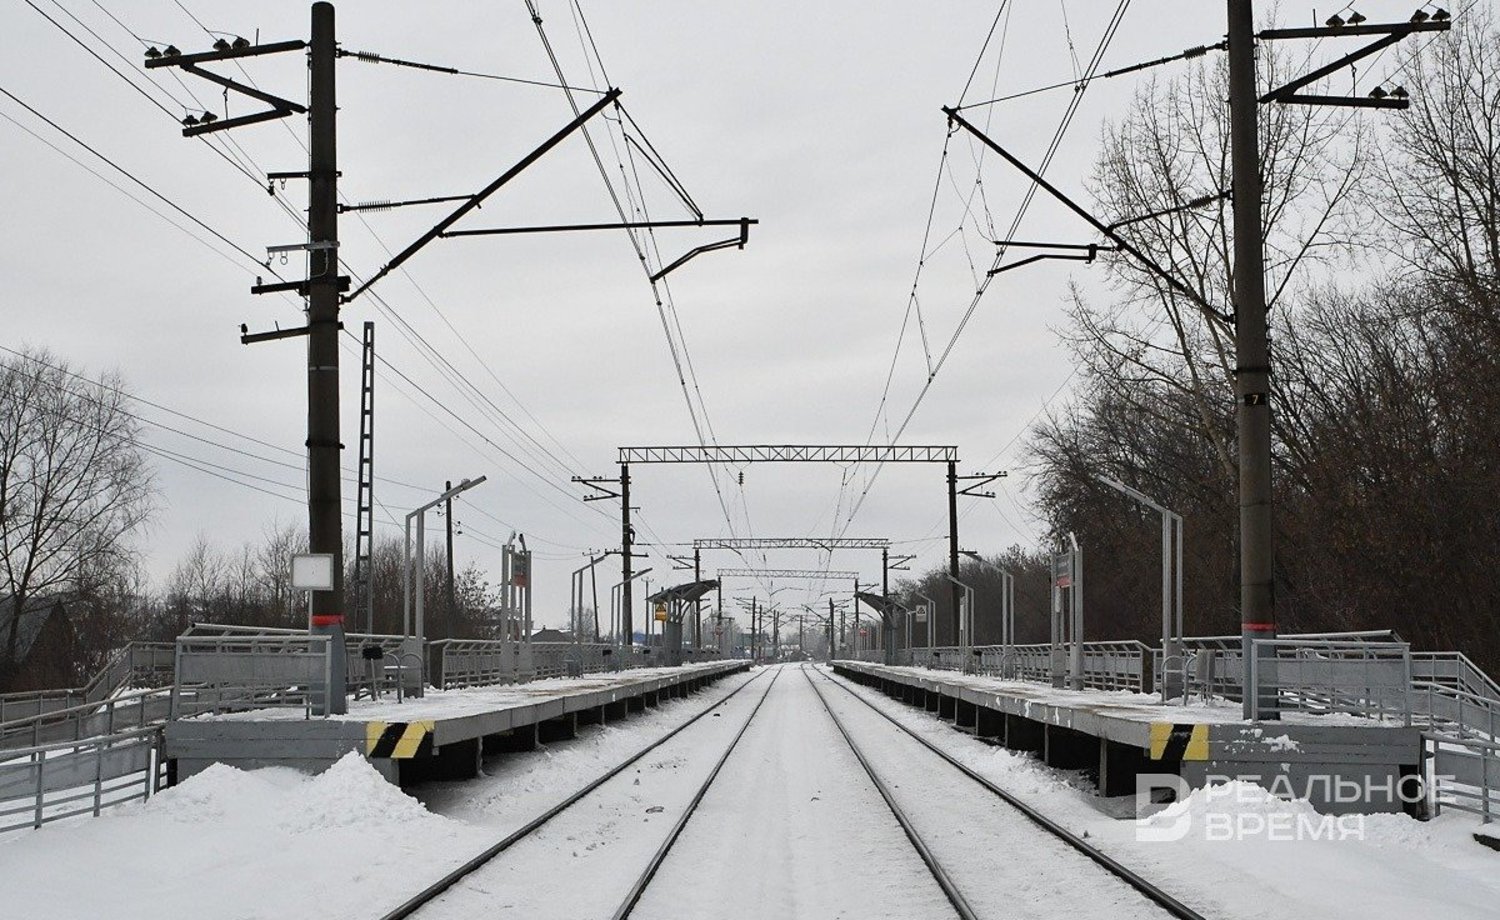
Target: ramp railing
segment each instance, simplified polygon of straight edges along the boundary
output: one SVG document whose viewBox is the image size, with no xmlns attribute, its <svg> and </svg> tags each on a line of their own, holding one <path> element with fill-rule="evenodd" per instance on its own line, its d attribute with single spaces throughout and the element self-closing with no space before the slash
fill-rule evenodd
<svg viewBox="0 0 1500 920">
<path fill-rule="evenodd" d="M 50 709 L 36 715 L 0 722 L 0 752 L 23 746 L 37 746 L 56 742 L 75 741 L 158 724 L 167 718 L 170 712 L 171 688 L 157 688 L 120 693 L 100 702 L 85 702 L 61 709 Z"/>
<path fill-rule="evenodd" d="M 161 755 L 162 737 L 160 726 L 94 737 L 81 742 L 61 742 L 6 751 L 0 761 L 0 833 L 25 828 L 38 828 L 46 823 L 85 814 L 99 815 L 103 809 L 152 796 L 163 785 L 165 764 Z"/>
<path fill-rule="evenodd" d="M 1252 694 L 1251 719 L 1259 719 L 1263 700 L 1274 699 L 1277 710 L 1325 714 L 1338 713 L 1383 720 L 1397 720 L 1409 726 L 1413 719 L 1412 661 L 1409 645 L 1404 642 L 1355 642 L 1332 640 L 1276 638 L 1253 641 L 1256 651 L 1249 661 L 1249 686 Z"/>
<path fill-rule="evenodd" d="M 83 687 L 15 692 L 0 695 L 0 724 L 75 708 L 87 703 L 100 702 L 123 689 L 140 689 L 165 686 L 171 682 L 173 663 L 173 647 L 171 643 L 131 642 L 113 652 L 99 672 Z"/>
<path fill-rule="evenodd" d="M 386 634 L 345 633 L 347 689 L 356 696 L 398 692 L 403 668 L 415 668 L 418 662 L 403 660 L 403 636 Z M 236 625 L 234 624 L 194 623 L 183 635 L 195 637 L 287 637 L 306 636 L 310 633 L 305 629 Z M 374 645 L 381 650 L 380 665 L 372 668 L 365 657 L 364 648 Z"/>
<path fill-rule="evenodd" d="M 302 708 L 307 719 L 322 701 L 331 682 L 332 666 L 328 636 L 302 634 L 279 635 L 235 634 L 179 636 L 176 645 L 176 679 L 172 689 L 170 715 L 173 720 L 195 715 L 270 708 Z"/>
</svg>

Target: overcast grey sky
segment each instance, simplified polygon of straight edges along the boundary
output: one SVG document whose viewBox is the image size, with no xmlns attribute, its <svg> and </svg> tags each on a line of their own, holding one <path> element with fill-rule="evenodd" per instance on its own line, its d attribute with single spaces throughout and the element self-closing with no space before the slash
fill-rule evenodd
<svg viewBox="0 0 1500 920">
<path fill-rule="evenodd" d="M 581 2 L 600 57 L 625 106 L 709 218 L 758 217 L 748 248 L 707 254 L 670 277 L 671 300 L 714 432 L 721 443 L 863 443 L 870 432 L 908 304 L 946 133 L 940 106 L 957 102 L 997 11 L 997 2 Z M 692 444 L 696 438 L 652 293 L 623 233 L 440 240 L 427 249 L 344 313 L 349 329 L 374 318 L 381 356 L 463 419 L 461 423 L 389 373 L 378 382 L 378 498 L 395 520 L 451 479 L 489 475 L 460 512 L 459 558 L 498 570 L 497 544 L 516 528 L 536 551 L 537 613 L 544 622 L 562 621 L 568 575 L 586 549 L 618 544 L 617 504 L 578 502 L 569 474 L 611 474 L 617 445 Z M 26 133 L 23 127 L 123 186 L 102 164 L 13 103 L 0 97 L 4 222 L 0 224 L 0 293 L 7 346 L 44 346 L 89 373 L 116 368 L 137 395 L 290 450 L 279 453 L 143 407 L 142 415 L 292 466 L 274 464 L 148 427 L 151 444 L 229 468 L 277 497 L 160 460 L 161 512 L 145 546 L 152 573 L 160 580 L 198 534 L 231 548 L 278 522 L 304 524 L 298 454 L 305 435 L 304 347 L 297 341 L 241 347 L 237 329 L 299 324 L 300 300 L 249 295 L 256 269 L 198 228 L 177 229 Z M 339 69 L 341 192 L 351 203 L 476 191 L 572 117 L 560 90 L 342 60 Z M 0 83 L 247 250 L 302 241 L 298 224 L 271 197 L 20 0 L 4 3 Z M 643 540 L 685 544 L 699 536 L 887 536 L 930 568 L 944 553 L 945 493 L 940 467 L 886 468 L 851 522 L 843 523 L 866 473 L 834 467 L 752 466 L 720 478 L 731 526 L 703 468 L 639 467 L 634 473 Z M 1014 468 L 1023 429 L 1068 380 L 1069 363 L 1055 336 L 1069 277 L 1102 294 L 1092 269 L 1053 263 L 1006 274 L 988 290 L 900 441 L 960 446 L 964 472 Z M 959 324 L 993 251 L 975 227 L 1008 227 L 1026 184 L 959 135 L 938 188 L 917 323 L 912 313 L 876 441 L 895 431 L 929 375 L 922 330 L 935 361 Z M 134 72 L 144 39 L 198 52 L 212 41 L 199 26 L 267 41 L 306 36 L 308 3 L 147 0 L 31 0 L 180 117 L 190 89 L 222 115 L 224 101 L 203 82 Z M 548 82 L 555 77 L 523 1 L 337 4 L 342 48 Z M 979 67 L 965 102 L 1072 79 L 1096 49 L 1114 2 L 1013 2 Z M 465 220 L 466 227 L 615 220 L 605 184 L 576 136 Z M 1218 40 L 1224 29 L 1222 3 L 1137 0 L 1103 59 L 1106 70 Z M 341 218 L 342 257 L 364 276 L 447 212 L 443 205 Z M 1080 195 L 1104 119 L 1120 114 L 1142 77 L 1092 85 L 1048 174 Z M 1028 162 L 1038 163 L 1072 94 L 1068 88 L 972 112 Z M 1040 534 L 1018 476 L 992 502 L 964 501 L 963 545 L 991 553 Z M 253 173 L 306 168 L 301 118 L 240 129 L 214 139 Z M 537 457 L 422 355 L 385 310 L 397 315 L 562 461 Z M 544 26 L 571 84 L 601 87 L 567 2 L 540 0 Z M 1039 197 L 1020 226 L 1022 237 L 1086 241 L 1091 237 L 1056 204 Z M 306 68 L 299 54 L 246 63 L 265 90 L 301 100 Z M 344 353 L 345 465 L 353 470 L 358 386 L 357 354 Z M 686 217 L 664 186 L 645 177 L 646 200 L 655 218 Z M 666 260 L 719 231 L 660 234 Z M 601 120 L 593 133 L 612 179 L 622 189 L 616 152 Z M 1371 1 L 1360 10 L 1373 18 L 1404 18 L 1413 5 Z M 825 564 L 817 553 L 775 553 L 768 562 L 803 568 Z M 878 559 L 868 551 L 833 560 L 878 578 Z M 1282 23 L 1310 22 L 1311 3 L 1282 3 Z M 280 195 L 300 217 L 306 189 L 294 182 Z M 818 596 L 812 590 L 779 595 L 792 605 Z M 704 568 L 745 564 L 720 552 Z M 651 548 L 657 574 L 670 566 Z"/>
</svg>

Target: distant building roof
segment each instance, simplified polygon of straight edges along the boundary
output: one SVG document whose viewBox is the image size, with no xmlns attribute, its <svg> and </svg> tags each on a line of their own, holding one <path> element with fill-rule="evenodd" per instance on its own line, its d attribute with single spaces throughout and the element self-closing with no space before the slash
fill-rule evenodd
<svg viewBox="0 0 1500 920">
<path fill-rule="evenodd" d="M 51 616 L 62 608 L 62 601 L 54 595 L 28 598 L 20 615 L 13 664 L 25 662 Z M 15 596 L 11 595 L 0 600 L 0 661 L 5 661 L 9 656 L 11 631 L 17 619 Z"/>
<path fill-rule="evenodd" d="M 532 641 L 537 642 L 570 642 L 573 638 L 572 634 L 555 628 L 543 628 L 532 633 Z"/>
</svg>

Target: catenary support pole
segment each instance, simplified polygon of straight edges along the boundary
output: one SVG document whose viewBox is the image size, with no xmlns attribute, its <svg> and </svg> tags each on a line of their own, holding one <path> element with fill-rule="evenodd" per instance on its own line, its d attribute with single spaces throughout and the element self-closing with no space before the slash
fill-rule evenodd
<svg viewBox="0 0 1500 920">
<path fill-rule="evenodd" d="M 629 467 L 628 463 L 620 463 L 621 513 L 622 530 L 621 539 L 622 579 L 626 589 L 623 593 L 621 603 L 621 624 L 622 644 L 628 648 L 633 641 L 632 595 L 628 589 L 632 576 L 633 530 L 630 520 L 630 488 Z"/>
<path fill-rule="evenodd" d="M 956 463 L 950 461 L 947 465 L 949 529 L 949 574 L 952 579 L 959 578 L 959 559 Z M 949 585 L 952 609 L 953 639 L 955 645 L 960 644 L 961 592 L 957 583 Z"/>
<path fill-rule="evenodd" d="M 1275 639 L 1277 631 L 1274 589 L 1274 542 L 1271 470 L 1270 365 L 1264 280 L 1264 255 L 1253 0 L 1228 0 L 1228 57 L 1234 241 L 1233 290 L 1236 352 L 1236 386 L 1239 476 L 1242 654 L 1247 667 L 1257 639 Z M 1274 692 L 1259 703 L 1262 718 L 1276 718 Z M 1250 693 L 1245 693 L 1243 714 L 1249 719 L 1253 703 Z M 1274 674 L 1263 670 L 1259 672 L 1274 687 Z"/>
<path fill-rule="evenodd" d="M 452 499 L 450 495 L 445 501 L 444 511 L 446 528 L 446 595 L 445 638 L 456 638 L 456 594 L 454 582 L 453 521 Z M 445 492 L 451 493 L 453 487 L 451 481 L 446 481 Z"/>
<path fill-rule="evenodd" d="M 312 5 L 310 55 L 309 164 L 308 393 L 308 499 L 310 552 L 333 555 L 333 589 L 311 592 L 310 634 L 328 636 L 332 648 L 327 711 L 338 715 L 347 711 L 344 641 L 344 588 L 340 457 L 338 235 L 337 230 L 336 71 L 335 12 L 332 3 L 319 2 Z"/>
</svg>

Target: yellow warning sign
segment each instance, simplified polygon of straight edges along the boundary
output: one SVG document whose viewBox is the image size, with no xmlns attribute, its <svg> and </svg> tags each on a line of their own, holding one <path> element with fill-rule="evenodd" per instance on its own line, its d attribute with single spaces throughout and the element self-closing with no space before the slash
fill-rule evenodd
<svg viewBox="0 0 1500 920">
<path fill-rule="evenodd" d="M 665 622 L 668 617 L 668 612 L 665 604 L 657 604 L 654 613 L 654 619 L 659 622 Z"/>
<path fill-rule="evenodd" d="M 1150 756 L 1153 760 L 1176 761 L 1203 761 L 1209 758 L 1208 724 L 1152 722 L 1150 728 Z"/>
<path fill-rule="evenodd" d="M 383 722 L 373 721 L 367 723 L 367 756 L 374 758 L 407 759 L 431 755 L 434 748 L 433 737 L 434 721 L 398 722 Z"/>
</svg>

